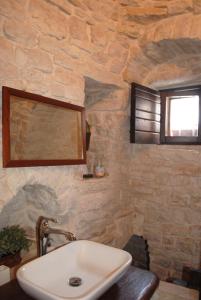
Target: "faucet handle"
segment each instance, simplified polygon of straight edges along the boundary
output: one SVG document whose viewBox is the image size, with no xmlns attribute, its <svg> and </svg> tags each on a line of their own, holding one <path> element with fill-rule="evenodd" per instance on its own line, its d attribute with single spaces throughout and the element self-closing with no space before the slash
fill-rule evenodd
<svg viewBox="0 0 201 300">
<path fill-rule="evenodd" d="M 49 218 L 45 217 L 46 220 L 49 221 L 53 222 L 54 223 L 58 223 L 58 220 L 54 218 Z"/>
<path fill-rule="evenodd" d="M 54 223 L 58 223 L 57 219 L 43 216 L 40 216 L 39 218 L 39 222 L 42 223 L 43 222 L 48 223 L 48 221 L 50 221 Z"/>
</svg>

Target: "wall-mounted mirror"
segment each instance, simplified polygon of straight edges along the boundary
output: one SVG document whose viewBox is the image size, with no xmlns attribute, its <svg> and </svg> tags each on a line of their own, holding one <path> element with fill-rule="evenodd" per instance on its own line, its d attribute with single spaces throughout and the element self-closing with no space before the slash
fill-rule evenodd
<svg viewBox="0 0 201 300">
<path fill-rule="evenodd" d="M 6 87 L 3 87 L 2 93 L 3 105 L 3 158 L 3 167 L 15 167 L 38 166 L 64 165 L 79 164 L 86 164 L 86 153 L 85 112 L 83 107 L 82 107 L 30 93 Z"/>
</svg>

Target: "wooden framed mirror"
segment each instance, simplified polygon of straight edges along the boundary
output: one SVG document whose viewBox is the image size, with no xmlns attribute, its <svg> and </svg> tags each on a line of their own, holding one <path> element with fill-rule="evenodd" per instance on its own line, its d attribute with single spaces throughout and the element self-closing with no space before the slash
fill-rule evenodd
<svg viewBox="0 0 201 300">
<path fill-rule="evenodd" d="M 86 164 L 86 140 L 85 117 L 85 108 L 42 96 L 30 93 L 7 87 L 3 87 L 2 92 L 2 102 L 3 154 L 3 167 L 17 167 L 40 166 L 69 165 L 82 164 Z"/>
</svg>

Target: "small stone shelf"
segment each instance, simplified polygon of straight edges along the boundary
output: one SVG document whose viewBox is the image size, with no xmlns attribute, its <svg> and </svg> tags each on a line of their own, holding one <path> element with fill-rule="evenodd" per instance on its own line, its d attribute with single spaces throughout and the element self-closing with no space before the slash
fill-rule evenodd
<svg viewBox="0 0 201 300">
<path fill-rule="evenodd" d="M 82 180 L 86 181 L 97 180 L 104 179 L 108 177 L 110 175 L 106 174 L 105 176 L 101 177 L 96 177 L 96 176 L 88 178 L 82 178 Z"/>
</svg>

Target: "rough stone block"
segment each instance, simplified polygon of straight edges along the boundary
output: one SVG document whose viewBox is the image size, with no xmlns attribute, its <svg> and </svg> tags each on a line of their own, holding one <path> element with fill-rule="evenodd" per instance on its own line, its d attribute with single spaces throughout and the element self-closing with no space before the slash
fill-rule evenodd
<svg viewBox="0 0 201 300">
<path fill-rule="evenodd" d="M 91 27 L 91 39 L 92 43 L 93 43 L 100 46 L 104 47 L 108 41 L 108 33 L 106 29 L 101 25 L 94 25 L 92 26 Z"/>
<path fill-rule="evenodd" d="M 68 15 L 64 14 L 54 6 L 50 4 L 49 3 L 41 0 L 31 0 L 29 6 L 29 10 L 31 14 L 33 23 L 36 27 L 37 28 L 44 33 L 55 37 L 59 39 L 65 39 L 68 34 Z"/>
<path fill-rule="evenodd" d="M 78 7 L 83 7 L 83 4 L 81 0 L 68 0 L 70 4 L 71 3 L 73 6 Z"/>
<path fill-rule="evenodd" d="M 180 14 L 194 10 L 193 9 L 193 5 L 192 0 L 185 0 L 181 1 L 178 0 L 168 3 L 168 14 L 171 15 L 175 15 Z"/>
<path fill-rule="evenodd" d="M 67 102 L 73 103 L 77 105 L 83 106 L 85 95 L 83 90 L 81 89 L 79 89 L 75 86 L 71 86 L 73 87 L 68 86 L 67 88 L 66 86 L 65 93 L 65 98 L 68 99 Z"/>
<path fill-rule="evenodd" d="M 4 35 L 3 30 L 3 25 L 5 20 L 3 16 L 0 15 L 0 36 L 3 36 Z"/>
<path fill-rule="evenodd" d="M 97 51 L 91 55 L 91 58 L 97 63 L 102 65 L 106 65 L 107 61 L 108 63 L 108 58 L 107 54 L 102 51 Z"/>
<path fill-rule="evenodd" d="M 88 40 L 87 25 L 87 24 L 78 18 L 73 16 L 69 18 L 69 28 L 70 34 L 73 39 L 76 39 L 84 41 Z"/>
<path fill-rule="evenodd" d="M 125 60 L 123 60 L 113 59 L 110 63 L 110 71 L 117 74 L 121 73 L 125 66 Z"/>
<path fill-rule="evenodd" d="M 14 64 L 12 64 L 7 61 L 3 60 L 0 57 L 0 71 L 1 69 L 0 75 L 0 79 L 5 81 L 3 82 L 5 82 L 9 80 L 16 80 L 16 78 L 19 78 L 19 72 L 17 68 Z"/>
<path fill-rule="evenodd" d="M 65 98 L 65 86 L 61 84 L 57 83 L 53 83 L 52 85 L 51 83 L 51 94 L 53 97 L 54 98 Z"/>
<path fill-rule="evenodd" d="M 67 15 L 68 15 L 72 14 L 73 8 L 72 10 L 72 6 L 70 2 L 71 1 L 61 0 L 46 0 L 46 2 L 47 2 L 53 6 L 54 9 L 54 6 L 63 13 Z"/>
<path fill-rule="evenodd" d="M 193 0 L 193 6 L 195 14 L 200 14 L 201 12 L 201 0 Z"/>
<path fill-rule="evenodd" d="M 201 35 L 200 28 L 201 24 L 201 20 L 200 15 L 197 15 L 192 18 L 191 28 L 189 33 L 189 37 L 190 35 L 192 39 L 193 38 L 200 39 Z"/>
<path fill-rule="evenodd" d="M 0 15 L 2 15 L 7 17 L 11 17 L 19 20 L 23 20 L 26 14 L 26 8 L 27 0 L 1 0 L 0 11 Z"/>
<path fill-rule="evenodd" d="M 20 71 L 22 79 L 30 82 L 39 82 L 44 83 L 42 82 L 46 83 L 47 79 L 45 75 L 45 73 L 41 72 L 41 71 L 31 67 L 27 68 L 22 68 L 22 70 Z"/>
<path fill-rule="evenodd" d="M 37 33 L 28 22 L 22 22 L 11 19 L 10 20 L 6 20 L 4 24 L 4 32 L 7 38 L 8 38 L 27 47 L 27 48 L 36 46 L 37 42 Z"/>
<path fill-rule="evenodd" d="M 121 57 L 123 55 L 127 54 L 127 50 L 122 46 L 122 44 L 116 41 L 115 42 L 111 42 L 108 48 L 108 54 L 113 57 Z"/>
<path fill-rule="evenodd" d="M 15 55 L 14 48 L 13 44 L 5 38 L 0 36 L 0 58 L 6 62 L 14 62 Z"/>
<path fill-rule="evenodd" d="M 166 255 L 162 256 L 157 256 L 153 257 L 152 262 L 152 263 L 160 266 L 167 269 L 171 267 L 171 260 L 166 257 Z"/>
<path fill-rule="evenodd" d="M 190 235 L 194 237 L 201 237 L 201 225 L 194 225 L 190 226 Z"/>
<path fill-rule="evenodd" d="M 58 49 L 60 44 L 60 40 L 59 40 L 55 37 L 47 35 L 40 35 L 39 38 L 39 48 L 46 51 L 52 53 L 50 54 L 54 54 L 56 53 Z"/>
<path fill-rule="evenodd" d="M 182 15 L 175 18 L 175 23 L 173 33 L 173 38 L 185 38 L 189 37 L 190 33 L 190 32 L 192 29 L 192 25 L 193 19 L 191 14 L 185 14 L 187 15 Z"/>
<path fill-rule="evenodd" d="M 144 16 L 142 15 L 151 16 L 155 15 L 159 16 L 163 16 L 167 14 L 167 9 L 165 8 L 148 7 L 147 7 L 127 7 L 126 10 L 128 15 L 130 16 L 135 15 L 135 16 L 137 15 Z"/>
<path fill-rule="evenodd" d="M 100 11 L 104 16 L 105 17 L 110 20 L 111 19 L 115 21 L 118 21 L 120 12 L 119 10 L 120 10 L 115 3 L 109 1 L 107 2 L 103 2 L 103 0 L 100 4 Z"/>
<path fill-rule="evenodd" d="M 84 89 L 84 81 L 83 77 L 76 73 L 71 71 L 64 68 L 57 67 L 55 70 L 55 75 L 56 81 L 60 82 L 60 83 L 68 85 L 75 85 L 78 87 L 76 88 L 80 88 Z"/>
<path fill-rule="evenodd" d="M 25 54 L 27 58 L 27 63 L 35 68 L 44 72 L 45 73 L 51 73 L 53 68 L 52 61 L 49 55 L 45 52 L 39 49 L 30 49 L 32 50 L 28 50 L 24 51 Z"/>
<path fill-rule="evenodd" d="M 84 3 L 87 8 L 92 11 L 99 11 L 100 9 L 100 2 L 99 2 L 92 0 L 85 0 Z"/>
<path fill-rule="evenodd" d="M 124 22 L 118 25 L 118 32 L 132 39 L 136 39 L 141 37 L 144 32 L 144 26 L 135 22 Z"/>
<path fill-rule="evenodd" d="M 34 81 L 33 80 L 29 81 L 26 82 L 26 90 L 33 93 L 46 96 L 49 97 L 50 95 L 50 87 L 48 83 L 46 82 L 40 81 L 39 79 Z"/>
<path fill-rule="evenodd" d="M 19 67 L 23 67 L 27 64 L 27 60 L 28 60 L 27 56 L 24 50 L 22 49 L 24 48 L 21 48 L 17 47 L 15 51 L 15 59 L 16 63 L 18 66 Z"/>
<path fill-rule="evenodd" d="M 177 251 L 179 251 L 186 254 L 192 256 L 190 255 L 195 255 L 195 244 L 193 239 L 186 238 L 184 239 L 179 239 L 179 237 L 176 241 L 176 247 Z M 199 255 L 198 253 L 197 255 Z"/>
<path fill-rule="evenodd" d="M 157 20 L 159 20 L 166 16 L 167 16 L 167 8 L 162 7 L 153 7 L 149 6 L 151 7 L 128 7 L 125 9 L 125 13 L 124 18 L 129 21 L 131 22 L 134 21 L 141 24 L 147 24 L 152 23 Z"/>
<path fill-rule="evenodd" d="M 59 50 L 59 52 L 58 50 L 54 56 L 54 63 L 59 66 L 64 67 L 69 70 L 73 70 L 75 67 L 76 65 L 76 70 L 80 70 L 80 65 L 83 65 L 83 63 L 76 59 L 74 59 L 68 55 L 63 51 Z"/>
</svg>

